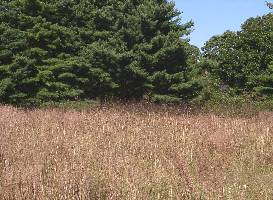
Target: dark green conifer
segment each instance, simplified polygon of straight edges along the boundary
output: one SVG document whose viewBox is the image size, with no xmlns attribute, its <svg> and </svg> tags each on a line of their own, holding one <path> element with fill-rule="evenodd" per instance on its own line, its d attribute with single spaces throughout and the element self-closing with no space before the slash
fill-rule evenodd
<svg viewBox="0 0 273 200">
<path fill-rule="evenodd" d="M 2 0 L 0 6 L 0 101 L 5 103 L 26 104 L 38 104 L 48 101 L 76 100 L 101 97 L 115 97 L 125 99 L 135 98 L 140 99 L 146 96 L 155 101 L 173 101 L 178 102 L 187 101 L 196 96 L 201 88 L 200 82 L 196 79 L 194 67 L 198 58 L 193 56 L 196 49 L 188 43 L 187 37 L 191 31 L 192 23 L 182 24 L 179 17 L 181 13 L 176 10 L 174 4 L 164 0 L 70 0 L 55 1 L 51 0 Z"/>
</svg>

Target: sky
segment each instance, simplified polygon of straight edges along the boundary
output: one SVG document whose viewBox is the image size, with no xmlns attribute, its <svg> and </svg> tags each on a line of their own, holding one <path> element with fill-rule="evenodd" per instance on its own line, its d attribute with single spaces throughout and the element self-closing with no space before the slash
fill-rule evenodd
<svg viewBox="0 0 273 200">
<path fill-rule="evenodd" d="M 183 12 L 182 16 L 182 22 L 193 20 L 194 24 L 194 32 L 190 35 L 191 43 L 199 47 L 202 47 L 204 43 L 212 37 L 212 36 L 221 34 L 227 30 L 235 31 L 240 30 L 240 26 L 247 18 L 254 17 L 269 13 L 269 9 L 265 4 L 265 0 L 175 0 L 176 6 L 179 10 Z"/>
</svg>

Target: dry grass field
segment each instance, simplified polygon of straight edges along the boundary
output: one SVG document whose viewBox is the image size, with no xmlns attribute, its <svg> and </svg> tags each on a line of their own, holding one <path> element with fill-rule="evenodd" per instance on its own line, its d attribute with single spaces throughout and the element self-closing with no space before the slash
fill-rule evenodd
<svg viewBox="0 0 273 200">
<path fill-rule="evenodd" d="M 189 110 L 176 107 L 166 107 L 128 104 L 128 105 L 99 106 L 81 111 L 54 109 L 23 110 L 5 106 L 0 107 L 0 199 L 46 199 L 50 200 L 59 199 L 127 199 L 131 200 L 138 199 L 148 200 L 161 199 L 232 199 L 236 200 L 245 199 L 273 200 L 273 113 L 269 112 L 250 117 L 227 117 L 206 113 L 190 112 Z"/>
</svg>

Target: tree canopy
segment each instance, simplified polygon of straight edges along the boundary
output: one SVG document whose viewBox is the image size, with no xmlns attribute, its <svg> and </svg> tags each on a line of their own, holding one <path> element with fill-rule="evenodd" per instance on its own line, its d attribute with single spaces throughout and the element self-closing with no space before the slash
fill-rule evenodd
<svg viewBox="0 0 273 200">
<path fill-rule="evenodd" d="M 230 87 L 237 94 L 245 95 L 245 96 L 257 98 L 264 98 L 268 97 L 272 98 L 273 92 L 273 78 L 272 73 L 273 51 L 273 14 L 270 13 L 263 16 L 249 19 L 243 24 L 240 31 L 234 32 L 228 31 L 219 36 L 215 36 L 209 40 L 203 48 L 205 57 L 216 62 L 218 64 L 208 66 L 207 70 L 218 77 L 222 83 Z"/>
<path fill-rule="evenodd" d="M 101 99 L 147 99 L 154 102 L 188 102 L 198 97 L 202 98 L 211 85 L 216 85 L 233 95 L 239 95 L 256 100 L 273 98 L 273 13 L 249 19 L 242 25 L 240 31 L 227 31 L 221 35 L 212 37 L 203 48 L 203 53 L 196 47 L 189 43 L 189 36 L 193 28 L 193 22 L 182 22 L 181 13 L 175 8 L 175 4 L 167 0 L 61 0 L 57 1 L 49 0 L 1 0 L 0 5 L 0 103 L 6 103 L 20 105 L 37 105 L 47 102 L 58 102 L 70 100 Z M 268 7 L 272 10 L 272 3 L 267 2 Z"/>
<path fill-rule="evenodd" d="M 190 33 L 193 23 L 181 23 L 180 14 L 173 3 L 166 0 L 64 0 L 57 1 L 49 0 L 1 0 L 0 6 L 0 102 L 20 104 L 37 104 L 48 101 L 77 100 L 77 99 L 115 97 L 124 99 L 133 98 L 142 98 L 146 96 L 155 101 L 188 101 L 197 95 L 201 88 L 201 83 L 192 75 L 197 71 L 193 69 L 197 62 L 198 49 L 189 44 L 187 37 Z"/>
</svg>

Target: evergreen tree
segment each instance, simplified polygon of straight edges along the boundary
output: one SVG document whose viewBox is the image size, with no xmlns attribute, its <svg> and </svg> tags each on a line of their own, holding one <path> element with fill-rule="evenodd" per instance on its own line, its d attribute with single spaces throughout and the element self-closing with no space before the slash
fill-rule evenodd
<svg viewBox="0 0 273 200">
<path fill-rule="evenodd" d="M 58 1 L 48 0 L 2 0 L 0 6 L 0 101 L 5 103 L 26 104 L 38 104 L 48 101 L 76 100 L 80 99 L 112 96 L 124 99 L 135 98 L 142 99 L 145 95 L 156 101 L 182 101 L 189 100 L 196 96 L 201 88 L 200 82 L 196 79 L 194 67 L 197 62 L 196 52 L 196 48 L 190 45 L 185 38 L 191 31 L 192 23 L 182 24 L 179 17 L 180 13 L 175 9 L 175 5 L 165 0 L 62 0 Z"/>
<path fill-rule="evenodd" d="M 45 101 L 76 100 L 82 98 L 89 98 L 96 97 L 99 91 L 102 96 L 112 84 L 110 76 L 102 70 L 91 66 L 82 58 L 77 55 L 86 44 L 83 23 L 85 19 L 78 10 L 80 5 L 73 1 L 46 1 L 32 0 L 14 1 L 5 1 L 0 4 L 3 11 L 0 16 L 1 23 L 0 36 L 1 45 L 0 68 L 3 72 L 0 81 L 0 100 L 4 102 L 18 104 L 38 104 Z"/>
<path fill-rule="evenodd" d="M 96 8 L 95 21 L 101 23 L 96 23 L 96 41 L 88 46 L 83 53 L 92 65 L 98 65 L 110 73 L 116 85 L 114 92 L 116 96 L 123 98 L 142 98 L 145 94 L 155 101 L 181 101 L 190 99 L 196 95 L 201 87 L 199 81 L 194 81 L 190 75 L 192 65 L 187 61 L 190 60 L 193 47 L 189 45 L 187 40 L 181 39 L 183 36 L 187 36 L 191 32 L 192 23 L 181 24 L 179 17 L 180 13 L 175 9 L 174 4 L 163 0 L 159 1 L 151 0 L 146 1 L 142 0 L 136 1 L 131 0 L 123 1 L 114 0 L 101 3 Z"/>
</svg>

